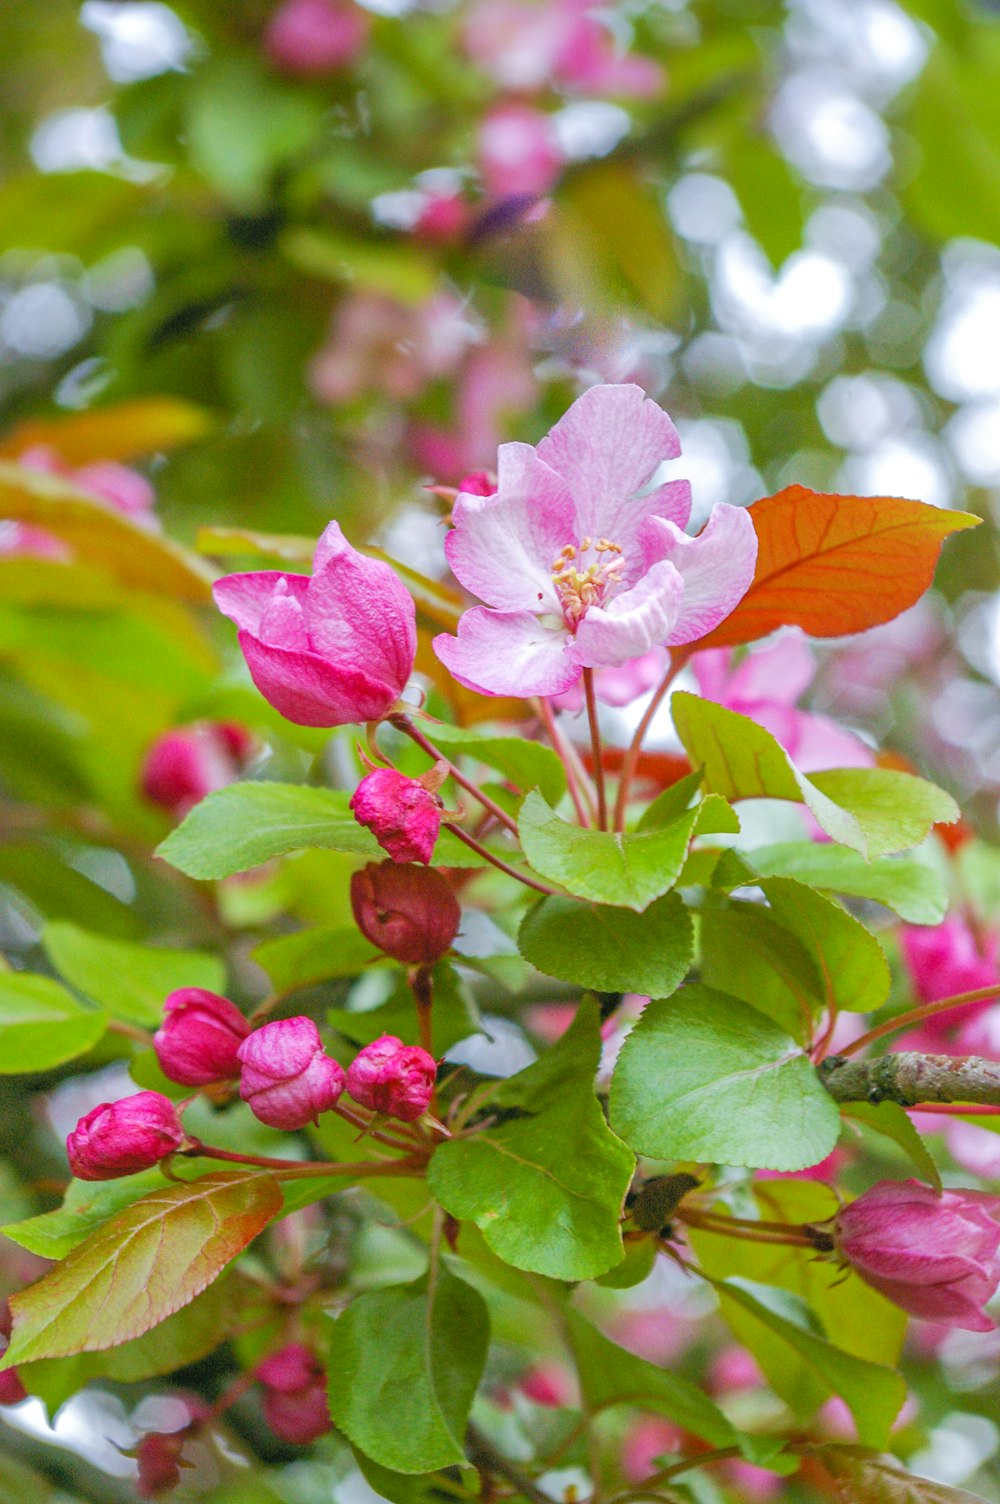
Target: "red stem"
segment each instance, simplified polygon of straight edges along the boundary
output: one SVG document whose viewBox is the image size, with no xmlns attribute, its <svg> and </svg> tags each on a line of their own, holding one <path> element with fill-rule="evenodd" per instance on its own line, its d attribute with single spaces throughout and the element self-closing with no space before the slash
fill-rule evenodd
<svg viewBox="0 0 1000 1504">
<path fill-rule="evenodd" d="M 558 895 L 560 891 L 520 871 L 497 856 L 459 826 L 449 826 L 454 835 L 499 870 L 514 878 L 528 887 L 548 896 Z"/>
<path fill-rule="evenodd" d="M 1000 1115 L 1000 1104 L 932 1103 L 910 1105 L 906 1106 L 907 1111 L 932 1114 L 962 1116 L 985 1116 Z"/>
<path fill-rule="evenodd" d="M 393 714 L 388 717 L 391 724 L 409 737 L 436 762 L 444 762 L 447 766 L 451 777 L 509 830 L 516 836 L 518 832 L 516 822 L 472 781 L 462 773 L 413 723 L 409 716 L 402 714 Z"/>
<path fill-rule="evenodd" d="M 568 789 L 581 825 L 586 827 L 591 825 L 596 817 L 596 810 L 588 785 L 584 768 L 574 747 L 559 729 L 551 702 L 543 697 L 538 697 L 537 704 L 540 716 L 546 727 L 551 742 L 565 769 Z"/>
<path fill-rule="evenodd" d="M 672 683 L 691 655 L 691 648 L 685 647 L 673 650 L 667 670 L 644 713 L 626 753 L 622 766 L 614 815 L 614 829 L 620 832 L 624 830 L 629 791 L 640 757 L 644 740 L 654 717 Z"/>
<path fill-rule="evenodd" d="M 919 1006 L 886 1021 L 850 1042 L 837 1052 L 839 1056 L 848 1057 L 858 1053 L 870 1044 L 887 1035 L 909 1027 L 926 1019 L 955 1008 L 1000 997 L 1000 985 L 977 989 Z"/>
<path fill-rule="evenodd" d="M 583 671 L 583 680 L 594 767 L 594 778 L 597 797 L 597 821 L 599 829 L 608 830 L 608 816 L 603 751 L 594 686 L 594 670 L 586 667 Z"/>
</svg>

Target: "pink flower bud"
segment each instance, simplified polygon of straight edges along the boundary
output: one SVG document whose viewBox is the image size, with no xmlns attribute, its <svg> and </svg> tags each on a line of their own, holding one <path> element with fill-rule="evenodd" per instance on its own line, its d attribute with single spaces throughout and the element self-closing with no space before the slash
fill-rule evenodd
<svg viewBox="0 0 1000 1504">
<path fill-rule="evenodd" d="M 660 1456 L 678 1451 L 683 1447 L 683 1432 L 671 1422 L 657 1416 L 647 1415 L 633 1421 L 622 1440 L 621 1461 L 623 1474 L 630 1482 L 639 1484 L 657 1468 L 657 1460 Z"/>
<path fill-rule="evenodd" d="M 233 1079 L 241 1075 L 237 1051 L 250 1032 L 250 1025 L 235 1005 L 226 998 L 201 988 L 190 987 L 176 990 L 166 998 L 164 1022 L 154 1035 L 153 1043 L 160 1066 L 167 1078 L 184 1085 L 200 1086 L 223 1080 Z"/>
<path fill-rule="evenodd" d="M 307 1444 L 331 1428 L 324 1372 L 314 1353 L 303 1344 L 294 1343 L 286 1346 L 263 1361 L 256 1369 L 256 1376 L 268 1391 L 263 1402 L 264 1416 L 272 1430 L 283 1440 L 299 1445 Z"/>
<path fill-rule="evenodd" d="M 562 1363 L 547 1362 L 535 1366 L 522 1376 L 520 1383 L 521 1391 L 536 1404 L 552 1408 L 558 1408 L 570 1405 L 574 1400 L 574 1389 L 570 1373 Z"/>
<path fill-rule="evenodd" d="M 564 156 L 557 139 L 553 123 L 549 115 L 526 104 L 513 102 L 498 105 L 484 117 L 479 130 L 479 165 L 487 192 L 496 197 L 519 194 L 543 195 L 553 187 L 564 164 Z"/>
<path fill-rule="evenodd" d="M 228 785 L 238 778 L 252 747 L 252 738 L 244 728 L 231 723 L 206 723 L 199 725 L 175 728 L 164 733 L 150 746 L 141 770 L 141 786 L 145 797 L 167 809 L 179 819 L 210 793 Z"/>
<path fill-rule="evenodd" d="M 433 194 L 428 196 L 413 226 L 413 232 L 416 237 L 431 244 L 442 245 L 453 244 L 463 236 L 469 224 L 469 210 L 464 200 L 457 194 Z"/>
<path fill-rule="evenodd" d="M 0 1406 L 18 1404 L 28 1396 L 15 1366 L 0 1373 Z M 12 1328 L 12 1315 L 8 1302 L 4 1299 L 0 1304 L 0 1358 L 6 1352 Z"/>
<path fill-rule="evenodd" d="M 387 861 L 378 864 L 371 863 L 351 876 L 351 899 L 353 914 L 361 932 L 388 955 L 406 964 L 429 964 L 440 958 L 450 947 L 457 933 L 461 915 L 458 903 L 446 879 L 437 869 Z"/>
<path fill-rule="evenodd" d="M 420 782 L 388 768 L 377 768 L 362 779 L 350 801 L 350 806 L 359 824 L 371 829 L 378 842 L 396 862 L 429 862 L 440 830 L 441 818 L 441 800 Z"/>
<path fill-rule="evenodd" d="M 370 24 L 365 14 L 354 5 L 336 0 L 287 0 L 273 15 L 265 36 L 265 51 L 271 63 L 282 72 L 305 77 L 320 76 L 347 67 L 365 49 Z"/>
<path fill-rule="evenodd" d="M 1000 1197 L 972 1191 L 944 1191 L 940 1196 L 930 1187 L 911 1179 L 903 1182 L 879 1182 L 840 1212 L 834 1225 L 837 1251 L 862 1279 L 912 1315 L 944 1325 L 979 1331 L 993 1330 L 994 1324 L 982 1311 L 1000 1282 Z"/>
<path fill-rule="evenodd" d="M 345 1074 L 338 1062 L 325 1054 L 316 1024 L 308 1017 L 298 1016 L 267 1024 L 250 1035 L 239 1047 L 237 1055 L 242 1064 L 240 1094 L 259 1120 L 273 1127 L 290 1131 L 301 1129 L 334 1106 L 345 1087 Z"/>
<path fill-rule="evenodd" d="M 136 1447 L 135 1458 L 138 1467 L 137 1492 L 141 1498 L 153 1498 L 174 1489 L 181 1480 L 180 1458 L 186 1437 L 184 1430 L 173 1433 L 150 1432 L 141 1437 Z"/>
<path fill-rule="evenodd" d="M 266 699 L 286 718 L 300 725 L 323 727 L 382 719 L 396 702 L 412 671 L 416 650 L 415 604 L 390 566 L 364 556 L 349 545 L 336 522 L 330 522 L 316 546 L 312 576 L 263 571 L 225 576 L 212 587 L 216 605 L 239 627 L 239 642 L 254 682 Z"/>
<path fill-rule="evenodd" d="M 72 1172 L 79 1180 L 100 1181 L 123 1177 L 151 1167 L 182 1147 L 186 1136 L 174 1105 L 167 1097 L 156 1091 L 144 1091 L 113 1103 L 100 1104 L 82 1118 L 67 1140 L 67 1151 Z"/>
<path fill-rule="evenodd" d="M 397 1036 L 383 1035 L 360 1051 L 347 1071 L 347 1090 L 356 1102 L 376 1112 L 383 1113 L 406 1122 L 416 1121 L 427 1108 L 434 1090 L 437 1066 L 432 1056 L 420 1046 L 405 1046 Z"/>
</svg>

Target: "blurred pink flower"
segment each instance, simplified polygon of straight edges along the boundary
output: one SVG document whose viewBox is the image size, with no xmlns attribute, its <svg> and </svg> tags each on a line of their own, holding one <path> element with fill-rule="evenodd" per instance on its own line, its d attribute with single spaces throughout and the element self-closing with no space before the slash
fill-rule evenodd
<svg viewBox="0 0 1000 1504">
<path fill-rule="evenodd" d="M 713 1396 L 722 1396 L 760 1387 L 767 1383 L 756 1360 L 747 1349 L 734 1343 L 730 1343 L 715 1352 L 710 1360 L 708 1375 L 708 1386 Z"/>
<path fill-rule="evenodd" d="M 522 696 L 561 694 L 578 681 L 585 667 L 621 666 L 657 644 L 693 642 L 708 632 L 732 610 L 750 585 L 756 557 L 756 538 L 748 511 L 717 505 L 701 535 L 692 539 L 680 530 L 689 512 L 688 483 L 675 481 L 644 491 L 662 461 L 680 453 L 676 432 L 668 416 L 636 386 L 599 386 L 579 398 L 536 449 L 524 444 L 502 445 L 498 455 L 498 491 L 492 498 L 459 494 L 445 548 L 455 578 L 489 605 L 471 608 L 460 620 L 457 637 L 438 635 L 434 651 L 460 682 L 484 694 Z"/>
<path fill-rule="evenodd" d="M 551 116 L 527 104 L 508 102 L 496 106 L 483 117 L 479 128 L 478 163 L 487 193 L 495 197 L 519 194 L 541 196 L 548 192 L 557 181 L 565 160 Z"/>
<path fill-rule="evenodd" d="M 272 65 L 281 72 L 304 77 L 320 76 L 348 67 L 365 50 L 370 30 L 370 19 L 366 12 L 347 0 L 286 0 L 271 17 L 264 39 L 265 53 Z"/>
<path fill-rule="evenodd" d="M 951 915 L 935 927 L 901 927 L 900 934 L 902 955 L 915 992 L 922 1002 L 938 1001 L 953 995 L 985 987 L 1000 986 L 1000 966 L 998 962 L 998 937 L 991 933 L 981 945 L 965 920 L 958 915 Z M 988 1002 L 945 1014 L 950 1026 L 965 1021 L 992 1004 Z"/>
<path fill-rule="evenodd" d="M 508 433 L 510 420 L 531 408 L 536 399 L 538 387 L 529 351 L 530 320 L 515 317 L 509 330 L 470 351 L 455 379 L 454 428 L 448 429 L 421 422 L 411 425 L 407 441 L 417 463 L 438 479 L 452 481 L 493 464 L 498 445 Z M 474 485 L 460 484 L 459 489 L 489 495 L 496 490 L 483 491 L 484 478 L 477 474 Z"/>
<path fill-rule="evenodd" d="M 549 0 L 545 3 L 533 3 L 529 0 L 480 0 L 471 7 L 464 29 L 464 41 L 469 57 L 505 88 L 518 91 L 537 90 L 552 82 L 580 92 L 642 97 L 656 93 L 663 84 L 663 71 L 652 59 L 619 53 L 612 30 L 601 21 L 602 7 L 590 0 Z"/>
<path fill-rule="evenodd" d="M 632 1483 L 639 1484 L 656 1470 L 658 1457 L 682 1451 L 684 1441 L 684 1434 L 679 1427 L 658 1416 L 644 1415 L 633 1421 L 623 1437 L 621 1445 L 621 1465 L 624 1476 Z"/>
<path fill-rule="evenodd" d="M 137 471 L 112 461 L 99 461 L 75 468 L 64 461 L 55 448 L 49 445 L 37 445 L 20 452 L 16 462 L 28 469 L 60 477 L 95 497 L 150 531 L 158 531 L 159 525 L 153 513 L 155 494 L 148 480 Z M 7 521 L 0 523 L 0 557 L 18 557 L 27 556 L 67 563 L 74 556 L 70 546 L 45 529 L 31 524 Z"/>
<path fill-rule="evenodd" d="M 159 736 L 148 749 L 140 773 L 142 791 L 146 798 L 168 810 L 179 819 L 210 793 L 228 785 L 238 778 L 254 744 L 249 733 L 236 723 L 204 722 L 188 726 L 172 728 Z"/>
<path fill-rule="evenodd" d="M 812 682 L 817 668 L 803 636 L 789 631 L 763 647 L 749 652 L 738 663 L 731 649 L 712 649 L 696 655 L 691 663 L 702 696 L 756 721 L 776 738 L 803 772 L 845 767 L 871 767 L 875 756 L 867 745 L 827 717 L 795 708 L 795 703 Z"/>
<path fill-rule="evenodd" d="M 309 380 L 318 399 L 336 405 L 370 393 L 382 393 L 397 401 L 411 401 L 433 380 L 454 375 L 467 349 L 481 338 L 480 331 L 461 300 L 444 292 L 413 306 L 382 295 L 359 293 L 346 296 L 337 306 L 327 342 L 310 363 Z"/>
</svg>

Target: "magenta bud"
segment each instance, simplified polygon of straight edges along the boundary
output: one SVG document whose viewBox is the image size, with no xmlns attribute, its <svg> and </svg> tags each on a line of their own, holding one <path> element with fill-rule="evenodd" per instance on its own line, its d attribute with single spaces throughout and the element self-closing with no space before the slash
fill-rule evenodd
<svg viewBox="0 0 1000 1504">
<path fill-rule="evenodd" d="M 202 988 L 189 987 L 175 990 L 166 998 L 164 1022 L 154 1035 L 153 1043 L 161 1069 L 168 1079 L 184 1085 L 201 1086 L 238 1077 L 240 1073 L 239 1047 L 250 1032 L 250 1025 L 236 1006 L 228 999 Z"/>
<path fill-rule="evenodd" d="M 209 794 L 235 781 L 253 748 L 253 739 L 246 729 L 233 723 L 206 723 L 174 728 L 163 733 L 149 746 L 141 771 L 141 788 L 146 798 L 166 809 L 178 819 Z"/>
<path fill-rule="evenodd" d="M 309 1386 L 321 1373 L 316 1356 L 310 1348 L 301 1343 L 290 1343 L 273 1353 L 262 1361 L 255 1370 L 256 1378 L 269 1389 L 285 1394 L 293 1393 Z"/>
<path fill-rule="evenodd" d="M 316 1025 L 310 1018 L 299 1016 L 269 1023 L 251 1034 L 240 1046 L 237 1053 L 242 1066 L 240 1093 L 258 1119 L 270 1126 L 290 1131 L 302 1128 L 335 1105 L 344 1089 L 345 1074 L 338 1062 L 325 1054 Z"/>
<path fill-rule="evenodd" d="M 427 1108 L 434 1090 L 437 1066 L 432 1056 L 420 1046 L 407 1046 L 396 1036 L 384 1035 L 363 1048 L 347 1070 L 347 1090 L 356 1102 L 372 1110 L 408 1122 L 416 1121 Z"/>
<path fill-rule="evenodd" d="M 174 1104 L 158 1091 L 144 1091 L 113 1103 L 100 1104 L 82 1118 L 67 1138 L 67 1151 L 72 1172 L 79 1179 L 91 1181 L 109 1180 L 132 1174 L 151 1167 L 182 1147 L 186 1137 Z"/>
<path fill-rule="evenodd" d="M 367 939 L 393 958 L 406 964 L 429 964 L 444 956 L 456 936 L 461 916 L 459 905 L 446 879 L 437 869 L 386 861 L 379 864 L 369 862 L 363 870 L 353 873 L 351 881 L 351 904 L 356 923 Z"/>
<path fill-rule="evenodd" d="M 292 1343 L 272 1354 L 257 1366 L 256 1376 L 268 1391 L 263 1402 L 264 1416 L 272 1430 L 283 1440 L 299 1445 L 307 1444 L 331 1429 L 324 1373 L 316 1355 L 304 1344 Z"/>
<path fill-rule="evenodd" d="M 4 1406 L 18 1404 L 28 1396 L 15 1367 L 0 1372 L 0 1406 Z M 12 1315 L 8 1302 L 4 1299 L 0 1304 L 0 1358 L 6 1352 L 12 1328 Z"/>
<path fill-rule="evenodd" d="M 941 1194 L 913 1179 L 901 1182 L 879 1182 L 839 1212 L 835 1226 L 836 1251 L 863 1280 L 912 1315 L 944 1325 L 978 1331 L 993 1330 L 994 1324 L 983 1310 L 1000 1283 L 1000 1197 L 979 1192 L 945 1190 Z"/>
<path fill-rule="evenodd" d="M 365 13 L 347 0 L 286 0 L 272 16 L 265 38 L 265 50 L 272 65 L 283 72 L 304 77 L 320 76 L 349 66 L 363 50 L 367 41 L 370 23 Z"/>
<path fill-rule="evenodd" d="M 379 843 L 396 862 L 429 862 L 440 830 L 441 820 L 441 800 L 419 781 L 405 776 L 392 769 L 378 768 L 362 779 L 350 801 L 350 806 L 359 824 L 370 829 Z"/>
</svg>

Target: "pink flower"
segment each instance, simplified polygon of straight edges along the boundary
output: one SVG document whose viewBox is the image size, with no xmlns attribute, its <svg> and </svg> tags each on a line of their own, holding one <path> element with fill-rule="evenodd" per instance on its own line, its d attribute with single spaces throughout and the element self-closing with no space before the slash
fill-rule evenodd
<svg viewBox="0 0 1000 1504">
<path fill-rule="evenodd" d="M 709 1391 L 716 1396 L 731 1394 L 760 1387 L 766 1382 L 755 1357 L 747 1349 L 735 1344 L 728 1344 L 716 1352 L 712 1358 L 709 1370 Z"/>
<path fill-rule="evenodd" d="M 435 1060 L 426 1050 L 418 1046 L 407 1046 L 396 1036 L 385 1034 L 360 1050 L 347 1072 L 347 1090 L 355 1101 L 371 1110 L 411 1123 L 425 1113 L 433 1094 L 437 1068 Z"/>
<path fill-rule="evenodd" d="M 20 1379 L 16 1366 L 0 1372 L 0 1406 L 17 1405 L 27 1397 L 27 1393 Z M 0 1359 L 7 1350 L 12 1329 L 12 1314 L 7 1300 L 0 1300 Z"/>
<path fill-rule="evenodd" d="M 391 957 L 407 965 L 431 964 L 446 953 L 456 936 L 461 916 L 460 908 L 449 884 L 440 871 L 410 863 L 370 863 L 352 875 L 350 895 L 354 918 L 363 935 Z"/>
<path fill-rule="evenodd" d="M 526 1372 L 520 1380 L 520 1388 L 523 1394 L 537 1404 L 545 1407 L 558 1408 L 570 1405 L 574 1400 L 574 1384 L 569 1370 L 561 1363 L 549 1361 L 537 1365 Z"/>
<path fill-rule="evenodd" d="M 684 1434 L 676 1425 L 658 1416 L 647 1415 L 639 1418 L 632 1423 L 622 1440 L 621 1463 L 623 1475 L 632 1483 L 639 1484 L 655 1471 L 659 1457 L 680 1451 L 683 1446 Z"/>
<path fill-rule="evenodd" d="M 956 914 L 934 927 L 902 927 L 900 935 L 903 958 L 917 995 L 922 1002 L 933 1002 L 968 991 L 1000 985 L 1000 967 L 998 963 L 998 936 L 988 935 L 982 948 L 966 921 Z M 989 1000 L 946 1015 L 949 1026 L 965 1020 L 989 1005 Z"/>
<path fill-rule="evenodd" d="M 324 727 L 381 719 L 397 700 L 409 677 L 416 653 L 415 609 L 412 599 L 388 564 L 366 558 L 350 546 L 336 522 L 330 522 L 316 546 L 312 576 L 263 571 L 225 576 L 212 587 L 217 605 L 239 627 L 239 642 L 259 692 L 286 718 L 300 725 Z"/>
<path fill-rule="evenodd" d="M 439 634 L 434 650 L 459 682 L 484 694 L 524 696 L 561 694 L 579 681 L 583 668 L 618 667 L 660 645 L 690 643 L 705 635 L 734 608 L 752 581 L 757 547 L 752 520 L 746 509 L 717 505 L 704 531 L 694 539 L 681 532 L 690 508 L 687 482 L 671 482 L 646 490 L 661 462 L 680 453 L 676 432 L 668 416 L 635 385 L 594 387 L 575 402 L 537 449 L 519 443 L 500 446 L 496 496 L 458 495 L 445 548 L 455 578 L 488 605 L 468 610 L 460 620 L 457 638 Z"/>
<path fill-rule="evenodd" d="M 838 1252 L 867 1283 L 915 1317 L 977 1332 L 993 1330 L 994 1324 L 982 1309 L 1000 1285 L 1000 1197 L 969 1191 L 944 1191 L 940 1196 L 931 1188 L 912 1179 L 902 1182 L 880 1182 L 839 1212 L 834 1229 Z"/>
<path fill-rule="evenodd" d="M 452 245 L 464 236 L 469 225 L 470 211 L 464 199 L 458 194 L 428 193 L 412 228 L 415 237 L 430 244 L 439 245 Z"/>
<path fill-rule="evenodd" d="M 696 655 L 692 665 L 701 695 L 757 722 L 776 738 L 803 772 L 834 768 L 874 766 L 874 753 L 859 739 L 827 717 L 795 709 L 795 703 L 812 682 L 817 669 L 803 636 L 789 631 L 762 648 L 747 653 L 738 663 L 731 649 L 711 649 Z"/>
<path fill-rule="evenodd" d="M 303 1344 L 293 1343 L 273 1354 L 257 1366 L 256 1375 L 267 1390 L 263 1403 L 264 1417 L 274 1433 L 282 1439 L 296 1445 L 306 1445 L 331 1429 L 324 1371 L 314 1353 Z"/>
<path fill-rule="evenodd" d="M 356 6 L 343 0 L 286 0 L 272 16 L 265 35 L 264 46 L 267 57 L 274 67 L 285 73 L 306 77 L 316 77 L 348 67 L 363 51 L 368 39 L 370 24 L 368 17 Z"/>
<path fill-rule="evenodd" d="M 663 83 L 662 69 L 649 58 L 619 55 L 611 29 L 603 24 L 592 0 L 548 0 L 543 5 L 524 0 L 480 0 L 470 8 L 463 37 L 470 57 L 504 87 L 516 91 L 536 90 L 553 81 L 586 92 L 642 96 L 656 92 Z"/>
<path fill-rule="evenodd" d="M 267 1024 L 254 1032 L 240 1045 L 237 1055 L 241 1063 L 240 1095 L 260 1122 L 276 1128 L 291 1131 L 301 1129 L 334 1106 L 344 1090 L 345 1074 L 338 1062 L 325 1054 L 316 1024 L 307 1017 L 297 1016 Z"/>
<path fill-rule="evenodd" d="M 147 526 L 154 522 L 152 513 L 155 502 L 155 493 L 149 481 L 137 471 L 113 461 L 97 461 L 75 468 L 65 462 L 56 449 L 47 445 L 36 445 L 22 452 L 16 462 L 30 469 L 59 476 L 108 503 L 116 510 Z"/>
<path fill-rule="evenodd" d="M 429 862 L 440 831 L 442 806 L 440 799 L 419 780 L 406 777 L 392 769 L 377 768 L 362 779 L 350 801 L 350 806 L 359 824 L 371 829 L 378 842 L 396 862 Z"/>
<path fill-rule="evenodd" d="M 174 728 L 160 735 L 148 750 L 141 771 L 141 786 L 145 796 L 180 818 L 210 793 L 236 780 L 253 741 L 243 727 L 228 723 L 203 723 L 198 725 Z"/>
<path fill-rule="evenodd" d="M 336 308 L 328 340 L 313 359 L 309 373 L 311 386 L 319 399 L 334 405 L 348 402 L 366 393 L 377 393 L 399 401 L 411 401 L 433 380 L 453 376 L 470 345 L 481 335 L 464 302 L 450 293 L 440 293 L 413 307 L 383 295 L 358 292 L 344 297 Z"/>
<path fill-rule="evenodd" d="M 565 162 L 552 119 L 549 115 L 526 104 L 511 102 L 496 106 L 484 116 L 479 128 L 478 163 L 487 193 L 496 197 L 519 194 L 540 196 L 548 192 L 557 180 Z"/>
<path fill-rule="evenodd" d="M 164 1022 L 154 1035 L 153 1043 L 160 1066 L 167 1078 L 184 1085 L 200 1086 L 238 1077 L 240 1073 L 239 1047 L 250 1032 L 250 1025 L 236 1006 L 228 999 L 202 988 L 190 987 L 174 991 L 166 998 Z"/>
<path fill-rule="evenodd" d="M 83 1117 L 67 1138 L 67 1151 L 72 1172 L 79 1180 L 100 1181 L 123 1177 L 151 1167 L 182 1147 L 186 1137 L 174 1104 L 158 1091 L 143 1091 L 114 1103 L 102 1103 Z"/>
</svg>

